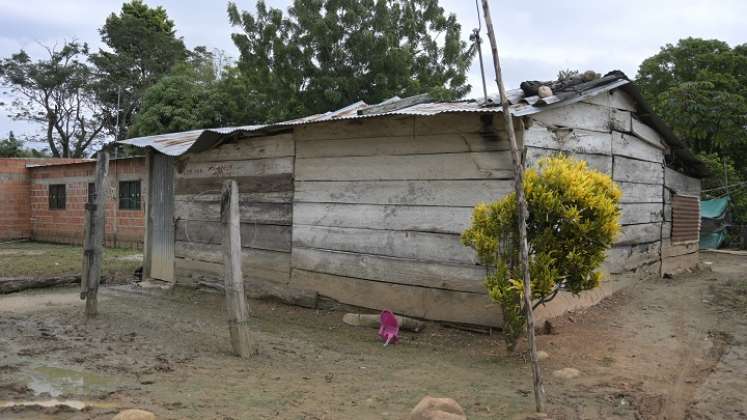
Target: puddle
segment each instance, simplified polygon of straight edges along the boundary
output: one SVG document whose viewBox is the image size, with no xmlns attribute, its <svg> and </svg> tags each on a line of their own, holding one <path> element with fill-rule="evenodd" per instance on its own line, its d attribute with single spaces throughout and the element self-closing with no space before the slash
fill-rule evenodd
<svg viewBox="0 0 747 420">
<path fill-rule="evenodd" d="M 78 286 L 64 289 L 60 288 L 53 291 L 44 289 L 36 290 L 32 290 L 6 295 L 0 295 L 0 312 L 10 312 L 17 313 L 38 312 L 40 307 L 79 306 L 83 307 L 84 303 L 80 299 Z M 99 295 L 99 301 L 109 299 Z"/>
<path fill-rule="evenodd" d="M 143 259 L 143 254 L 135 254 L 131 255 L 123 256 L 116 257 L 117 260 L 126 261 L 142 261 Z"/>
<path fill-rule="evenodd" d="M 45 255 L 46 253 L 45 251 L 31 250 L 9 249 L 0 250 L 0 257 L 13 256 L 34 256 Z"/>
<path fill-rule="evenodd" d="M 87 394 L 116 389 L 117 382 L 112 378 L 107 377 L 87 372 L 61 368 L 43 366 L 32 369 L 29 373 L 30 379 L 27 386 L 36 394 L 39 395 L 45 393 L 54 398 L 64 394 Z"/>
</svg>

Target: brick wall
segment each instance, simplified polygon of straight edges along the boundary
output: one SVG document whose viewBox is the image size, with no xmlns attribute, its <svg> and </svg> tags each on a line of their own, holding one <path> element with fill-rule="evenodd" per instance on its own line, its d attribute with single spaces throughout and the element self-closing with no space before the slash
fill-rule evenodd
<svg viewBox="0 0 747 420">
<path fill-rule="evenodd" d="M 52 163 L 78 162 L 82 159 L 31 158 L 0 158 L 0 241 L 4 240 L 27 239 L 31 237 L 30 177 L 27 166 Z"/>
<path fill-rule="evenodd" d="M 30 206 L 31 236 L 32 240 L 77 244 L 82 244 L 84 231 L 85 207 L 88 197 L 88 184 L 95 181 L 95 162 L 84 162 L 74 164 L 41 166 L 30 168 L 31 188 Z M 147 190 L 144 158 L 131 158 L 110 161 L 106 207 L 106 223 L 105 246 L 142 248 L 144 233 L 144 209 Z M 129 210 L 119 209 L 118 193 L 119 181 L 141 181 L 141 205 L 139 210 Z M 65 209 L 49 209 L 49 185 L 65 184 L 66 202 Z"/>
</svg>

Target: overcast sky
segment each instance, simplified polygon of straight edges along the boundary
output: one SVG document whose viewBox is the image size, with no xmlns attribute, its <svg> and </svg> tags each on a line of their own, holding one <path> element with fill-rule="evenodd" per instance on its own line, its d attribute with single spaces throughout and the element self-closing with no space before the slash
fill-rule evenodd
<svg viewBox="0 0 747 420">
<path fill-rule="evenodd" d="M 546 80 L 554 78 L 560 69 L 592 69 L 601 73 L 618 68 L 633 78 L 640 62 L 658 51 L 661 46 L 687 36 L 722 39 L 732 45 L 747 43 L 747 0 L 631 0 L 623 2 L 568 0 L 502 1 L 492 0 L 491 4 L 506 82 L 509 88 L 516 87 L 522 80 Z M 0 0 L 0 56 L 5 57 L 23 48 L 34 58 L 41 56 L 39 43 L 49 45 L 75 39 L 87 42 L 95 48 L 100 44 L 98 29 L 110 13 L 118 11 L 123 1 L 105 0 Z M 238 54 L 230 39 L 231 28 L 226 17 L 226 0 L 145 0 L 149 5 L 162 5 L 176 24 L 178 33 L 190 48 L 199 45 L 225 50 L 230 57 Z M 442 7 L 455 14 L 462 25 L 464 39 L 477 24 L 475 4 L 469 0 L 441 0 Z M 0 138 L 12 129 L 21 134 L 31 134 L 28 124 L 10 121 L 3 111 L 0 120 Z M 475 60 L 470 73 L 471 96 L 480 95 L 479 66 Z M 239 8 L 254 10 L 255 1 L 238 0 Z M 291 1 L 271 0 L 267 4 L 285 9 Z M 489 47 L 485 45 L 486 66 L 490 65 Z M 496 91 L 495 83 L 488 82 L 488 91 Z M 488 70 L 488 79 L 492 81 L 492 71 Z"/>
</svg>

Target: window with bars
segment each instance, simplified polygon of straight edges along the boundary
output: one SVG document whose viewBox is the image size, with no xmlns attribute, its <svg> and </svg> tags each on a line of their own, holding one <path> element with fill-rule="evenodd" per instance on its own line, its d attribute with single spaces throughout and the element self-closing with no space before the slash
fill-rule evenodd
<svg viewBox="0 0 747 420">
<path fill-rule="evenodd" d="M 95 193 L 96 195 L 95 188 L 95 183 L 88 183 L 87 198 L 88 196 L 88 203 L 93 203 L 95 200 Z"/>
<path fill-rule="evenodd" d="M 48 194 L 49 202 L 49 210 L 58 209 L 65 209 L 66 205 L 66 190 L 64 184 L 59 184 L 55 185 L 49 185 L 49 190 Z"/>
<path fill-rule="evenodd" d="M 119 209 L 128 210 L 139 210 L 141 206 L 141 189 L 140 180 L 135 181 L 121 181 L 119 184 Z"/>
</svg>

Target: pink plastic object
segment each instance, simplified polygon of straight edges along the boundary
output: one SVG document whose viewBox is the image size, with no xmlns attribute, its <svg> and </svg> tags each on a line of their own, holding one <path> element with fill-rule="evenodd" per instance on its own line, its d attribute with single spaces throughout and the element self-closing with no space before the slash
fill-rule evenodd
<svg viewBox="0 0 747 420">
<path fill-rule="evenodd" d="M 388 310 L 383 310 L 380 315 L 380 324 L 379 335 L 385 342 L 384 347 L 391 343 L 396 343 L 398 340 L 399 328 L 399 324 L 397 319 L 392 312 Z"/>
</svg>

